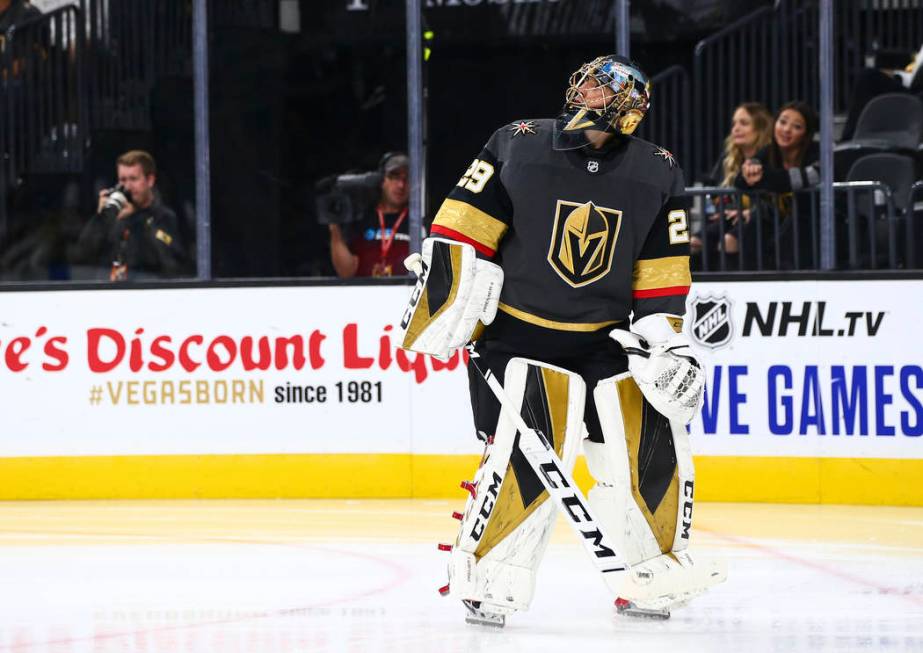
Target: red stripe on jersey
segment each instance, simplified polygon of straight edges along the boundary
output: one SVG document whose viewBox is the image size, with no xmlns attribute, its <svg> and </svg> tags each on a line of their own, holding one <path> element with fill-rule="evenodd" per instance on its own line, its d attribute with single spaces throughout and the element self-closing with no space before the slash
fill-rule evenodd
<svg viewBox="0 0 923 653">
<path fill-rule="evenodd" d="M 457 241 L 469 244 L 473 246 L 475 250 L 488 257 L 491 258 L 495 255 L 495 250 L 490 248 L 471 238 L 461 233 L 446 227 L 435 224 L 430 229 L 430 235 L 442 235 Z"/>
<path fill-rule="evenodd" d="M 637 290 L 633 291 L 633 298 L 637 299 L 650 298 L 669 296 L 684 295 L 688 294 L 689 286 L 676 286 L 672 287 L 659 288 L 643 290 Z"/>
</svg>

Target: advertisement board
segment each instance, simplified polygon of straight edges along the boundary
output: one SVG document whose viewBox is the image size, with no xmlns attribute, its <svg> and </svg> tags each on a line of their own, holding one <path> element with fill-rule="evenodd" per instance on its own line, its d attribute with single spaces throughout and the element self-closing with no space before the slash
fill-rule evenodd
<svg viewBox="0 0 923 653">
<path fill-rule="evenodd" d="M 923 306 L 912 298 L 919 294 L 921 281 L 821 282 L 695 284 L 687 302 L 686 330 L 708 367 L 709 382 L 702 409 L 692 428 L 696 454 L 713 455 L 878 458 L 923 458 L 923 350 L 916 343 L 917 328 L 923 318 Z"/>
<path fill-rule="evenodd" d="M 466 370 L 459 354 L 444 362 L 398 349 L 394 334 L 408 291 L 404 286 L 278 288 L 203 288 L 135 291 L 21 292 L 0 294 L 0 384 L 6 424 L 0 437 L 0 456 L 299 453 L 471 453 Z"/>
<path fill-rule="evenodd" d="M 471 474 L 481 450 L 471 423 L 464 354 L 458 353 L 445 362 L 399 350 L 395 328 L 409 288 L 402 286 L 307 286 L 15 292 L 0 293 L 0 498 L 222 496 L 454 496 L 458 481 Z M 709 371 L 705 399 L 689 430 L 699 476 L 697 491 L 706 499 L 923 503 L 923 495 L 906 476 L 923 471 L 923 359 L 913 336 L 923 310 L 914 300 L 919 280 L 696 283 L 690 293 L 685 328 Z M 581 464 L 577 479 L 588 481 Z"/>
</svg>

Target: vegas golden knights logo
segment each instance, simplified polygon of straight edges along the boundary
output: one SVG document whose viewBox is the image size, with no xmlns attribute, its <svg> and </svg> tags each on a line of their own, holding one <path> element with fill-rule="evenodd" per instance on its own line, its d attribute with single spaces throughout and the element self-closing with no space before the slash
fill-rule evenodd
<svg viewBox="0 0 923 653">
<path fill-rule="evenodd" d="M 554 269 L 567 283 L 576 288 L 595 282 L 607 274 L 612 266 L 613 254 L 621 223 L 621 211 L 595 206 L 592 202 L 580 203 L 558 200 L 551 244 L 547 260 Z"/>
</svg>

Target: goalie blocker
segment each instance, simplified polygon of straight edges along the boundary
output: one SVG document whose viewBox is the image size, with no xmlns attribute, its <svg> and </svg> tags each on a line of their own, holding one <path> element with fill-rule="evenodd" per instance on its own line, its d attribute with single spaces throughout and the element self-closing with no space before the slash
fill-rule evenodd
<svg viewBox="0 0 923 653">
<path fill-rule="evenodd" d="M 479 321 L 486 325 L 492 322 L 496 314 L 503 278 L 503 270 L 495 264 L 477 258 L 475 249 L 471 245 L 441 238 L 429 237 L 422 242 L 422 254 L 413 254 L 405 260 L 406 267 L 417 275 L 417 281 L 400 324 L 403 349 L 445 358 L 454 350 L 467 344 Z"/>
</svg>

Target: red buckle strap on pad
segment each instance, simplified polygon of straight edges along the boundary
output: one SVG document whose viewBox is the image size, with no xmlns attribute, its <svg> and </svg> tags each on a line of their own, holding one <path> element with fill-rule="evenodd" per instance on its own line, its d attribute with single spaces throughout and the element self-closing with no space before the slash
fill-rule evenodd
<svg viewBox="0 0 923 653">
<path fill-rule="evenodd" d="M 471 495 L 473 499 L 477 499 L 477 489 L 475 484 L 469 481 L 462 481 L 460 485 L 461 488 L 467 490 Z"/>
</svg>

